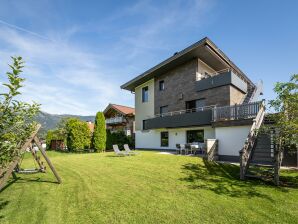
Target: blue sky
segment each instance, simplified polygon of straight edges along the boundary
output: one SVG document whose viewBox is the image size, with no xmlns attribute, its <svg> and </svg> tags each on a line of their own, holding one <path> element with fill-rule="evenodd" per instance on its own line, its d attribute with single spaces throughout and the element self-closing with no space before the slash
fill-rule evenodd
<svg viewBox="0 0 298 224">
<path fill-rule="evenodd" d="M 202 38 L 207 36 L 222 50 L 255 82 L 262 79 L 264 83 L 264 98 L 269 99 L 275 97 L 272 89 L 275 82 L 288 80 L 291 75 L 298 72 L 298 1 L 291 0 L 285 1 L 234 1 L 206 0 L 134 1 L 102 1 L 38 0 L 14 1 L 0 0 L 0 83 L 5 81 L 4 75 L 7 70 L 11 55 L 22 55 L 27 64 L 24 74 L 26 81 L 22 98 L 26 100 L 34 100 L 42 104 L 42 110 L 50 113 L 91 115 L 105 108 L 109 102 L 134 106 L 134 95 L 120 89 L 120 85 L 172 55 L 175 51 L 179 51 Z"/>
</svg>

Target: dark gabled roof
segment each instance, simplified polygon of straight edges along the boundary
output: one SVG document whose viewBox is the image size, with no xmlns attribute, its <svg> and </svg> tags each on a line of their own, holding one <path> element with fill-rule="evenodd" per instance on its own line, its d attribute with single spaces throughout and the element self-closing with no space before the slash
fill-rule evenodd
<svg viewBox="0 0 298 224">
<path fill-rule="evenodd" d="M 131 80 L 121 86 L 122 89 L 133 91 L 138 86 L 145 82 L 174 68 L 194 58 L 199 58 L 206 62 L 218 71 L 226 68 L 230 68 L 234 70 L 238 75 L 238 76 L 251 85 L 254 86 L 253 82 L 223 53 L 209 38 L 206 37 L 195 43 L 181 51 L 176 53 L 172 56 L 155 66 L 148 70 Z M 216 60 L 213 59 L 216 58 Z"/>
</svg>

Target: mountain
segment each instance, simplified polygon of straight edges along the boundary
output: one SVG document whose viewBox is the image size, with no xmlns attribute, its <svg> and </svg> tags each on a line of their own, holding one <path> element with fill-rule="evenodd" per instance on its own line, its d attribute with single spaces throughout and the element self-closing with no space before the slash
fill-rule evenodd
<svg viewBox="0 0 298 224">
<path fill-rule="evenodd" d="M 94 122 L 95 118 L 95 116 L 86 116 L 74 115 L 66 114 L 62 115 L 50 114 L 45 112 L 41 112 L 36 116 L 35 120 L 42 125 L 42 126 L 39 132 L 40 136 L 44 137 L 47 131 L 51 129 L 55 129 L 62 118 L 73 117 L 73 118 L 77 118 L 83 121 L 90 121 Z"/>
</svg>

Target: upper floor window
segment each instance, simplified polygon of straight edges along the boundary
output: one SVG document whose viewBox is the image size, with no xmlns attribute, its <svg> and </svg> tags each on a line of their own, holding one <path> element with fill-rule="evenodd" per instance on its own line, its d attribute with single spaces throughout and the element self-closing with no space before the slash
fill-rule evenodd
<svg viewBox="0 0 298 224">
<path fill-rule="evenodd" d="M 188 110 L 188 112 L 193 112 L 203 110 L 203 107 L 205 107 L 205 99 L 197 99 L 199 100 L 186 101 L 186 110 Z"/>
<path fill-rule="evenodd" d="M 148 102 L 149 98 L 149 91 L 148 86 L 144 87 L 142 89 L 142 102 Z"/>
<path fill-rule="evenodd" d="M 165 85 L 164 80 L 160 81 L 159 82 L 159 90 L 162 91 L 165 89 Z"/>
<path fill-rule="evenodd" d="M 166 113 L 168 112 L 168 106 L 163 106 L 161 107 L 160 108 L 160 114 L 161 116 Z"/>
</svg>

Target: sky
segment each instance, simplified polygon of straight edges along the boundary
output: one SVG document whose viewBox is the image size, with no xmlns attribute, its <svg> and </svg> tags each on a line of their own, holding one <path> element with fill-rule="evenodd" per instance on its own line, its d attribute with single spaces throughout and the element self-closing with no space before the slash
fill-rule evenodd
<svg viewBox="0 0 298 224">
<path fill-rule="evenodd" d="M 292 0 L 281 1 L 277 0 L 253 0 L 249 1 L 209 0 L 132 1 L 92 0 L 87 1 L 79 0 L 0 0 L 0 83 L 7 82 L 5 74 L 9 68 L 10 56 L 22 56 L 26 64 L 23 75 L 26 79 L 25 85 L 22 89 L 21 99 L 29 102 L 35 101 L 41 104 L 41 109 L 47 113 L 62 114 L 93 115 L 98 111 L 102 111 L 110 103 L 134 106 L 134 95 L 127 91 L 119 89 L 121 85 L 195 42 L 207 36 L 255 83 L 262 79 L 264 84 L 264 99 L 271 99 L 275 97 L 273 90 L 274 84 L 279 81 L 288 81 L 291 75 L 298 72 L 298 1 Z M 4 87 L 0 87 L 0 92 L 4 92 Z"/>
</svg>

